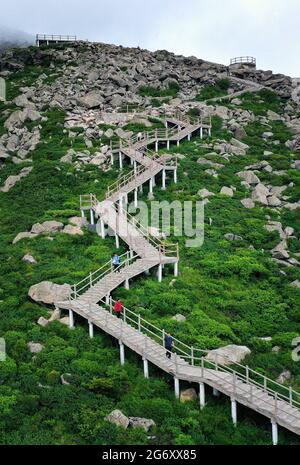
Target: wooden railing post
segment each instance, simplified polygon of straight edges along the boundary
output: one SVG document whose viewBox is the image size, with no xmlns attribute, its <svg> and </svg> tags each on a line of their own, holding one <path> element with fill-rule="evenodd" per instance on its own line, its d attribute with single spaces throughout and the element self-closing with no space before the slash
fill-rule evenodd
<svg viewBox="0 0 300 465">
<path fill-rule="evenodd" d="M 194 347 L 191 347 L 191 363 L 193 367 L 194 365 Z"/>
</svg>

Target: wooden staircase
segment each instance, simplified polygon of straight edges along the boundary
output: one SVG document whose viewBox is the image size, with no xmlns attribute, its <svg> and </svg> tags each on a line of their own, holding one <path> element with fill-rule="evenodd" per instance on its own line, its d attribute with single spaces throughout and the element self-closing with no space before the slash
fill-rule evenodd
<svg viewBox="0 0 300 465">
<path fill-rule="evenodd" d="M 151 237 L 146 229 L 127 213 L 123 205 L 123 197 L 133 191 L 160 172 L 170 168 L 176 171 L 177 164 L 168 164 L 162 156 L 144 148 L 162 141 L 167 142 L 181 140 L 185 137 L 190 137 L 198 128 L 210 130 L 209 124 L 205 127 L 202 119 L 197 122 L 188 120 L 181 115 L 172 115 L 165 120 L 166 125 L 171 124 L 178 126 L 175 130 L 145 134 L 126 143 L 120 141 L 118 148 L 110 147 L 113 155 L 116 149 L 121 155 L 130 157 L 134 165 L 132 172 L 120 179 L 108 189 L 105 200 L 99 202 L 93 194 L 81 197 L 81 212 L 90 211 L 92 220 L 96 215 L 101 220 L 101 236 L 105 238 L 104 224 L 128 245 L 129 251 L 121 257 L 121 264 L 117 270 L 113 270 L 110 261 L 73 286 L 68 300 L 55 302 L 58 308 L 69 310 L 70 328 L 74 326 L 74 312 L 88 320 L 90 337 L 93 337 L 93 328 L 96 326 L 118 340 L 120 345 L 120 361 L 124 364 L 124 345 L 143 357 L 145 378 L 149 376 L 148 362 L 152 363 L 174 377 L 175 395 L 179 397 L 179 381 L 183 380 L 200 384 L 200 408 L 205 406 L 205 384 L 230 397 L 232 409 L 232 421 L 236 424 L 236 403 L 238 402 L 269 418 L 272 423 L 273 443 L 277 445 L 278 439 L 277 425 L 280 425 L 300 436 L 300 394 L 275 382 L 243 365 L 235 364 L 234 368 L 220 364 L 217 358 L 213 361 L 207 359 L 207 351 L 196 349 L 174 338 L 174 352 L 171 359 L 167 358 L 164 346 L 165 332 L 123 306 L 122 318 L 118 319 L 113 313 L 114 302 L 110 293 L 122 284 L 129 288 L 129 280 L 153 268 L 158 266 L 158 276 L 162 278 L 162 268 L 164 264 L 173 263 L 177 274 L 179 257 L 177 244 L 168 244 L 156 238 Z"/>
</svg>

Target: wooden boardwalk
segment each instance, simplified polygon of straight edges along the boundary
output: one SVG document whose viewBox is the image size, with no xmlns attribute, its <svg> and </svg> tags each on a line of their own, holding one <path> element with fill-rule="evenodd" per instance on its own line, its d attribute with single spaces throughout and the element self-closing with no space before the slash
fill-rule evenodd
<svg viewBox="0 0 300 465">
<path fill-rule="evenodd" d="M 278 424 L 300 436 L 300 394 L 275 382 L 243 365 L 235 364 L 234 368 L 220 364 L 217 359 L 213 361 L 207 359 L 207 352 L 189 346 L 174 338 L 174 351 L 170 359 L 166 357 L 164 345 L 165 332 L 155 326 L 127 308 L 123 307 L 122 318 L 118 319 L 113 313 L 112 291 L 123 284 L 127 290 L 131 279 L 156 267 L 158 279 L 162 280 L 164 264 L 174 265 L 174 275 L 178 276 L 178 265 L 179 259 L 178 244 L 171 244 L 150 236 L 148 231 L 133 217 L 129 215 L 124 207 L 128 194 L 133 193 L 136 202 L 139 189 L 148 181 L 151 193 L 153 189 L 155 176 L 162 171 L 162 188 L 166 187 L 166 171 L 172 170 L 175 183 L 177 179 L 177 164 L 173 159 L 157 154 L 159 143 L 165 143 L 169 150 L 171 142 L 179 143 L 182 139 L 191 137 L 197 130 L 202 138 L 204 129 L 211 134 L 211 125 L 201 119 L 192 121 L 181 114 L 165 118 L 166 129 L 138 135 L 128 141 L 121 141 L 117 146 L 111 147 L 112 163 L 117 152 L 121 170 L 123 166 L 123 158 L 128 156 L 134 169 L 108 188 L 105 200 L 99 202 L 93 194 L 81 197 L 81 210 L 83 215 L 89 210 L 92 224 L 99 218 L 100 228 L 99 234 L 104 239 L 106 235 L 105 224 L 115 235 L 117 248 L 121 239 L 126 243 L 129 249 L 121 258 L 121 264 L 117 270 L 113 270 L 111 261 L 92 273 L 80 282 L 73 286 L 68 300 L 55 302 L 57 307 L 69 311 L 70 328 L 74 327 L 74 313 L 88 320 L 90 337 L 94 337 L 94 326 L 119 340 L 121 364 L 125 362 L 125 346 L 139 354 L 143 359 L 145 377 L 149 377 L 149 361 L 174 377 L 174 385 L 176 397 L 180 397 L 179 382 L 183 380 L 199 384 L 200 407 L 205 408 L 205 385 L 212 387 L 215 393 L 221 392 L 230 397 L 233 424 L 237 425 L 237 402 L 238 402 L 271 419 L 273 444 L 278 444 Z M 155 151 L 151 151 L 148 147 L 155 145 Z M 169 124 L 176 128 L 168 128 Z"/>
</svg>

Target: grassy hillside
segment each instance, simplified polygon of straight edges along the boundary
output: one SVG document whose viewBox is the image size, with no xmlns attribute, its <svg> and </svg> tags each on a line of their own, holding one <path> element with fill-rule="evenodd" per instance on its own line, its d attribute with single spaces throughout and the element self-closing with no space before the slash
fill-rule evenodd
<svg viewBox="0 0 300 465">
<path fill-rule="evenodd" d="M 30 286 L 44 280 L 73 284 L 106 262 L 115 250 L 113 238 L 104 240 L 88 230 L 80 237 L 57 233 L 52 240 L 45 236 L 22 240 L 13 246 L 12 241 L 19 231 L 28 231 L 34 223 L 50 220 L 61 221 L 66 224 L 69 217 L 79 214 L 79 194 L 93 192 L 102 200 L 108 185 L 117 177 L 116 166 L 105 174 L 94 165 L 83 165 L 80 169 L 59 161 L 71 146 L 71 140 L 63 130 L 64 112 L 46 107 L 43 113 L 49 119 L 42 123 L 41 142 L 32 155 L 32 172 L 7 193 L 0 192 L 1 223 L 0 228 L 1 279 L 0 286 L 0 336 L 6 339 L 8 359 L 0 364 L 0 444 L 7 444 L 270 444 L 270 424 L 266 419 L 243 407 L 238 406 L 239 426 L 234 429 L 230 417 L 230 401 L 224 397 L 217 398 L 207 389 L 207 407 L 201 412 L 197 402 L 181 404 L 174 399 L 173 379 L 151 366 L 149 380 L 144 380 L 141 360 L 127 350 L 125 367 L 120 367 L 117 342 L 98 330 L 93 340 L 89 339 L 87 323 L 78 317 L 73 332 L 57 321 L 43 328 L 36 324 L 40 315 L 48 317 L 48 308 L 32 303 L 27 295 Z M 300 237 L 299 210 L 278 212 L 258 205 L 252 210 L 245 209 L 240 202 L 245 196 L 245 190 L 236 174 L 247 166 L 265 159 L 264 150 L 271 150 L 274 154 L 268 159 L 273 169 L 287 171 L 282 177 L 263 171 L 259 176 L 264 184 L 280 185 L 294 183 L 285 193 L 294 201 L 299 200 L 300 172 L 289 168 L 294 155 L 284 146 L 291 134 L 282 122 L 272 122 L 273 139 L 281 141 L 279 145 L 264 142 L 261 136 L 266 129 L 257 120 L 247 126 L 244 140 L 250 147 L 247 156 L 232 156 L 228 162 L 216 155 L 209 160 L 225 164 L 217 179 L 204 172 L 208 167 L 196 162 L 210 150 L 202 148 L 198 137 L 171 151 L 186 156 L 180 162 L 177 185 L 168 180 L 167 191 L 154 190 L 156 200 L 199 200 L 198 190 L 206 188 L 216 194 L 205 208 L 206 224 L 203 248 L 186 249 L 184 238 L 180 238 L 180 275 L 173 284 L 172 270 L 167 270 L 163 282 L 159 283 L 154 275 L 133 280 L 130 290 L 117 289 L 112 297 L 121 297 L 125 305 L 187 343 L 203 349 L 210 349 L 229 344 L 247 345 L 253 352 L 245 361 L 249 366 L 275 379 L 284 370 L 291 370 L 292 378 L 288 383 L 300 391 L 300 364 L 291 360 L 291 340 L 300 333 L 299 291 L 288 284 L 300 277 L 299 267 L 284 268 L 285 276 L 280 271 L 280 267 L 270 260 L 270 251 L 280 242 L 279 233 L 266 231 L 267 215 L 287 226 L 295 227 L 295 236 Z M 123 430 L 105 421 L 104 417 L 117 407 L 127 415 L 152 418 L 157 425 L 151 436 L 140 429 Z M 241 107 L 263 115 L 275 106 L 263 94 L 258 98 L 252 95 L 243 98 Z M 214 118 L 213 138 L 229 140 L 232 136 L 222 127 L 220 119 Z M 8 161 L 0 173 L 1 182 L 28 164 L 15 165 Z M 280 429 L 280 444 L 300 444 L 300 438 Z M 45 348 L 33 357 L 27 346 L 28 341 L 41 342 Z M 233 198 L 224 197 L 219 192 L 224 185 L 237 188 Z M 72 146 L 77 152 L 86 148 L 79 133 Z M 229 232 L 243 237 L 239 242 L 228 242 L 223 238 Z M 299 241 L 291 239 L 288 246 L 295 254 L 300 252 Z M 22 257 L 27 253 L 34 255 L 37 265 L 22 262 Z M 18 86 L 24 83 L 16 76 L 16 86 L 10 86 L 11 98 L 18 93 Z M 180 312 L 188 319 L 183 323 L 177 323 L 170 318 Z M 71 385 L 61 385 L 60 376 L 71 373 Z M 36 77 L 31 67 L 23 76 L 33 83 Z M 276 111 L 282 111 L 282 102 L 277 101 Z M 262 337 L 273 337 L 272 342 L 262 341 Z M 147 201 L 147 188 L 140 199 Z M 278 353 L 271 350 L 275 346 L 281 347 Z M 2 114 L 0 121 L 1 127 L 6 119 Z M 16 109 L 13 104 L 1 108 Z M 157 96 L 144 89 L 145 95 Z"/>
</svg>

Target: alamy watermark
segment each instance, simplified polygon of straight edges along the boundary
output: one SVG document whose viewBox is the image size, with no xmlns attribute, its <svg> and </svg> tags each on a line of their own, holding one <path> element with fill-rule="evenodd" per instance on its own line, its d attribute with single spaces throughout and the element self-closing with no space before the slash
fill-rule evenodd
<svg viewBox="0 0 300 465">
<path fill-rule="evenodd" d="M 165 201 L 152 201 L 148 204 L 142 201 L 127 203 L 122 201 L 121 206 L 115 206 L 114 202 L 108 200 L 101 203 L 101 210 L 100 217 L 96 227 L 98 235 L 104 234 L 114 236 L 116 231 L 118 235 L 129 240 L 142 234 L 164 239 L 171 237 L 186 237 L 185 246 L 189 248 L 202 246 L 204 242 L 204 203 L 200 202 L 186 201 L 182 202 L 178 201 L 169 202 Z M 101 217 L 105 223 L 109 227 L 104 227 Z"/>
<path fill-rule="evenodd" d="M 4 338 L 0 338 L 0 362 L 6 360 L 6 345 L 5 340 Z"/>
<path fill-rule="evenodd" d="M 296 337 L 298 338 L 294 338 L 292 342 L 292 346 L 296 348 L 292 351 L 292 360 L 295 362 L 299 362 L 300 360 L 300 337 Z"/>
<path fill-rule="evenodd" d="M 4 78 L 0 77 L 0 101 L 6 101 L 6 82 Z"/>
</svg>

